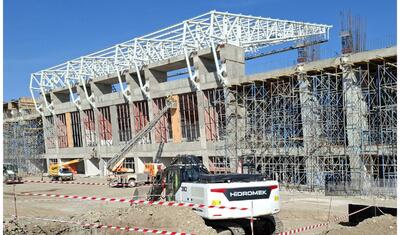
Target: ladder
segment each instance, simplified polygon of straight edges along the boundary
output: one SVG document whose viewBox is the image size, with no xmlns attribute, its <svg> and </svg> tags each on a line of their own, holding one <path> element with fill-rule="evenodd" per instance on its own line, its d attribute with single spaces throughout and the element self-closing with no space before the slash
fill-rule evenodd
<svg viewBox="0 0 400 235">
<path fill-rule="evenodd" d="M 170 108 L 175 110 L 176 106 L 176 102 L 168 98 L 167 97 L 165 107 L 142 129 L 129 141 L 127 143 L 116 155 L 107 162 L 107 169 L 112 172 L 114 172 L 118 167 L 125 159 L 126 154 L 144 137 L 152 130 L 157 123 Z"/>
</svg>

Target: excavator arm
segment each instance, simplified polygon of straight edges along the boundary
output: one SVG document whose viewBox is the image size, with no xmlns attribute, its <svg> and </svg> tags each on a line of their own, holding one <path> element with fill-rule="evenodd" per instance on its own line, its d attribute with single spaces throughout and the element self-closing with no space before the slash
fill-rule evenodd
<svg viewBox="0 0 400 235">
<path fill-rule="evenodd" d="M 154 128 L 157 123 L 163 116 L 166 113 L 171 109 L 176 109 L 177 103 L 172 97 L 168 97 L 166 100 L 166 104 L 164 108 L 143 128 L 139 131 L 139 133 L 130 140 L 116 155 L 107 162 L 107 169 L 112 172 L 116 172 L 118 169 L 122 164 L 126 157 L 126 154 L 144 137 L 149 134 L 152 129 Z"/>
</svg>

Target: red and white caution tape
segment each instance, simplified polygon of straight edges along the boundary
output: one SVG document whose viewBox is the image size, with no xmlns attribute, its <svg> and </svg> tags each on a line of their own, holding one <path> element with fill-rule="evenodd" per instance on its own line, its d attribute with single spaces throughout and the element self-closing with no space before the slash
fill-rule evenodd
<svg viewBox="0 0 400 235">
<path fill-rule="evenodd" d="M 19 193 L 19 195 L 28 196 L 39 196 L 59 198 L 70 199 L 90 200 L 95 201 L 116 202 L 136 204 L 152 205 L 169 206 L 178 207 L 201 208 L 214 208 L 218 209 L 239 210 L 248 210 L 248 208 L 232 207 L 222 206 L 218 206 L 198 204 L 169 201 L 155 201 L 137 200 L 122 198 L 117 198 L 95 197 L 70 195 L 52 194 L 23 193 Z"/>
<path fill-rule="evenodd" d="M 103 183 L 87 182 L 66 181 L 51 181 L 33 180 L 24 180 L 20 183 L 40 183 L 59 184 L 65 184 L 84 185 L 89 185 L 106 186 L 110 186 L 114 187 L 118 186 L 120 187 L 125 186 L 129 186 L 129 183 L 110 183 L 112 184 L 107 183 Z"/>
<path fill-rule="evenodd" d="M 350 214 L 338 217 L 331 221 L 317 224 L 307 226 L 294 229 L 290 230 L 284 232 L 276 233 L 276 235 L 287 235 L 294 234 L 302 232 L 309 230 L 315 229 L 321 227 L 327 226 L 331 223 L 333 223 L 341 220 L 365 210 L 371 207 L 372 206 L 368 206 Z"/>
<path fill-rule="evenodd" d="M 102 183 L 88 182 L 84 182 L 66 181 L 50 181 L 32 180 L 23 180 L 23 182 L 28 183 L 41 183 L 58 184 L 69 184 L 86 185 L 103 185 L 107 186 L 110 184 L 106 183 Z"/>
<path fill-rule="evenodd" d="M 71 221 L 61 220 L 48 218 L 30 217 L 23 216 L 19 216 L 16 218 L 14 217 L 13 219 L 29 219 L 47 221 L 57 222 L 70 224 L 79 225 L 85 227 L 89 227 L 101 229 L 108 229 L 120 231 L 125 231 L 138 232 L 155 234 L 176 235 L 193 235 L 192 233 L 180 232 L 174 232 L 163 230 L 153 229 L 143 228 L 124 226 L 126 227 L 120 226 L 106 225 L 91 223 L 86 223 Z"/>
</svg>

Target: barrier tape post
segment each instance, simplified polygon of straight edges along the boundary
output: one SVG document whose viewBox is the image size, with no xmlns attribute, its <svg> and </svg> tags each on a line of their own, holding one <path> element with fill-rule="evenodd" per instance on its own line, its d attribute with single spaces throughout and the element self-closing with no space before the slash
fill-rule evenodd
<svg viewBox="0 0 400 235">
<path fill-rule="evenodd" d="M 90 227 L 100 229 L 107 229 L 121 231 L 139 232 L 146 233 L 156 234 L 175 235 L 195 235 L 191 233 L 181 232 L 175 232 L 164 230 L 152 229 L 135 227 L 123 226 L 119 226 L 107 225 L 92 223 L 87 223 L 72 221 L 68 221 L 64 220 L 47 218 L 35 217 L 20 216 L 19 219 L 29 219 L 47 221 L 63 223 L 70 224 L 78 225 L 84 227 Z"/>
<path fill-rule="evenodd" d="M 13 189 L 14 199 L 14 203 L 15 217 L 17 217 L 17 204 L 16 199 L 17 201 L 16 197 L 16 193 L 15 186 L 17 185 L 13 184 Z"/>
<path fill-rule="evenodd" d="M 251 217 L 250 222 L 251 230 L 251 234 L 254 235 L 254 225 L 253 210 L 253 201 L 251 201 Z"/>
</svg>

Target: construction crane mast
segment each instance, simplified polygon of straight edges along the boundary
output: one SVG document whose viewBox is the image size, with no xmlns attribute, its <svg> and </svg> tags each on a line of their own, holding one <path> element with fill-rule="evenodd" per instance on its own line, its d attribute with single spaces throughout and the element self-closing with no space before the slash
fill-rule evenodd
<svg viewBox="0 0 400 235">
<path fill-rule="evenodd" d="M 146 98 L 150 98 L 149 82 L 142 78 L 140 72 L 146 65 L 179 56 L 184 56 L 191 84 L 195 89 L 200 89 L 197 71 L 191 64 L 192 53 L 206 48 L 211 48 L 217 71 L 217 78 L 223 86 L 230 86 L 224 75 L 224 67 L 218 59 L 217 49 L 218 45 L 229 44 L 244 48 L 246 56 L 259 53 L 270 46 L 303 40 L 310 37 L 319 39 L 323 41 L 329 39 L 329 30 L 332 26 L 326 25 L 268 18 L 214 11 L 204 14 L 150 34 L 127 41 L 97 52 L 71 60 L 56 66 L 31 74 L 30 89 L 37 111 L 42 114 L 45 109 L 54 114 L 53 104 L 45 98 L 39 98 L 55 88 L 68 88 L 73 103 L 81 110 L 80 104 L 82 99 L 86 99 L 94 107 L 94 94 L 90 94 L 84 85 L 85 98 L 73 93 L 73 87 L 79 84 L 85 84 L 102 76 L 117 75 L 122 94 L 127 100 L 131 100 L 131 95 L 128 88 L 123 84 L 122 74 L 129 69 L 133 69 L 137 76 L 141 91 Z"/>
</svg>

